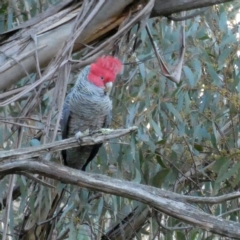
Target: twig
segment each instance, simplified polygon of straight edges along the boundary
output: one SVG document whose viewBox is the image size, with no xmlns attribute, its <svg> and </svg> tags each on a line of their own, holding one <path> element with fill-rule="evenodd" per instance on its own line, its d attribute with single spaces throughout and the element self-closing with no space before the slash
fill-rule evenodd
<svg viewBox="0 0 240 240">
<path fill-rule="evenodd" d="M 185 16 L 177 17 L 171 16 L 173 15 L 166 16 L 169 20 L 176 21 L 182 21 L 187 20 L 191 18 L 195 17 L 204 13 L 207 9 L 208 8 L 204 8 L 199 10 L 198 10 L 190 14 Z"/>
<path fill-rule="evenodd" d="M 237 209 L 233 209 L 223 213 L 217 216 L 222 217 L 231 213 L 240 211 L 240 208 L 235 208 Z"/>
<path fill-rule="evenodd" d="M 40 184 L 46 187 L 50 188 L 55 189 L 55 186 L 52 185 L 36 177 L 35 176 L 25 172 L 21 173 L 22 175 Z"/>
<path fill-rule="evenodd" d="M 16 180 L 16 175 L 11 175 L 9 181 L 8 192 L 7 194 L 6 209 L 4 217 L 4 227 L 2 239 L 5 240 L 7 239 L 7 234 L 9 226 L 9 220 L 10 210 L 12 207 L 12 200 L 14 187 Z M 16 143 L 16 147 L 19 149 L 21 145 L 22 135 L 23 133 L 21 129 L 18 132 L 18 138 Z"/>
<path fill-rule="evenodd" d="M 44 128 L 43 127 L 39 127 L 26 124 L 19 123 L 15 122 L 12 122 L 5 120 L 0 119 L 0 123 L 1 122 L 8 124 L 19 126 L 33 129 L 40 130 L 44 130 Z"/>
</svg>

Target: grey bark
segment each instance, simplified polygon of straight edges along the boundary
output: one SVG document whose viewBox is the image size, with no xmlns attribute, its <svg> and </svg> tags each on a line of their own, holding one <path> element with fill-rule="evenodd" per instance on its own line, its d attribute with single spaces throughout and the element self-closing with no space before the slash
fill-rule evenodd
<svg viewBox="0 0 240 240">
<path fill-rule="evenodd" d="M 162 16 L 166 16 L 174 13 L 178 13 L 182 11 L 186 11 L 195 9 L 207 7 L 212 6 L 214 5 L 229 2 L 234 0 L 171 0 L 167 1 L 163 0 L 156 0 L 155 3 L 154 7 L 151 14 L 151 17 Z"/>
<path fill-rule="evenodd" d="M 54 163 L 50 162 L 29 159 L 27 160 L 17 160 L 2 162 L 0 169 L 0 174 L 2 175 L 20 173 L 18 172 L 27 171 L 33 173 L 37 173 L 47 177 L 53 178 L 63 182 L 69 183 L 77 186 L 111 194 L 136 200 L 144 203 L 155 209 L 168 215 L 189 223 L 202 229 L 224 236 L 240 239 L 240 224 L 236 222 L 226 220 L 219 217 L 216 217 L 199 210 L 199 209 L 185 201 L 180 201 L 182 195 L 166 191 L 153 187 L 112 178 L 102 175 L 83 172 Z M 177 201 L 174 196 L 179 196 Z M 165 192 L 169 196 L 165 197 Z"/>
<path fill-rule="evenodd" d="M 12 31 L 12 36 L 5 42 L 0 43 L 0 91 L 19 81 L 21 78 L 32 72 L 36 72 L 37 67 L 36 58 L 38 58 L 39 66 L 41 68 L 47 66 L 48 64 L 56 54 L 71 33 L 74 25 L 75 16 L 80 9 L 79 5 L 74 5 L 74 4 L 62 10 L 64 5 L 56 9 L 58 11 L 49 11 L 49 13 L 44 15 L 45 18 L 38 16 L 38 19 L 24 24 L 22 30 L 20 26 L 16 31 Z M 76 40 L 73 51 L 74 52 L 78 51 L 83 45 L 97 39 L 121 24 L 128 12 L 127 6 L 131 3 L 139 3 L 135 0 L 114 1 L 112 0 L 105 0 L 104 6 L 96 15 Z M 209 6 L 230 1 L 231 0 L 200 0 L 196 1 L 192 0 L 172 0 L 168 1 L 160 0 L 156 0 L 152 12 L 152 16 L 163 16 L 182 11 Z M 8 38 L 11 33 L 0 36 Z M 24 26 L 28 26 L 28 30 L 24 30 Z"/>
</svg>

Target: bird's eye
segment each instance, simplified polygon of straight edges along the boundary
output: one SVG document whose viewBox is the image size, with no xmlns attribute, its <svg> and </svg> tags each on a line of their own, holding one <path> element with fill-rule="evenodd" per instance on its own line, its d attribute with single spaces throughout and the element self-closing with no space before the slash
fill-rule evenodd
<svg viewBox="0 0 240 240">
<path fill-rule="evenodd" d="M 103 76 L 99 77 L 102 79 L 100 80 L 104 80 L 104 77 Z"/>
</svg>

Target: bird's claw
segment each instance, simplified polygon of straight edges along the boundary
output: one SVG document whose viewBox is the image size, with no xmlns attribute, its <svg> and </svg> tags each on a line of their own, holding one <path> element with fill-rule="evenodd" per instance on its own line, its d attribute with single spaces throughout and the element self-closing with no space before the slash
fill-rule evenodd
<svg viewBox="0 0 240 240">
<path fill-rule="evenodd" d="M 87 130 L 83 132 L 79 131 L 75 134 L 75 137 L 79 144 L 81 144 L 82 140 L 81 139 L 82 137 L 90 135 L 90 132 L 88 128 Z"/>
<path fill-rule="evenodd" d="M 83 135 L 84 134 L 80 131 L 78 131 L 75 135 L 75 137 L 78 143 L 80 144 L 81 142 L 81 138 Z"/>
<path fill-rule="evenodd" d="M 83 132 L 79 131 L 75 134 L 75 137 L 78 143 L 81 144 L 82 140 L 80 139 L 85 136 L 92 136 L 94 135 L 94 131 L 90 131 L 88 128 L 87 130 Z M 105 128 L 101 128 L 100 131 L 101 133 L 106 135 L 110 134 L 113 130 L 114 129 Z"/>
</svg>

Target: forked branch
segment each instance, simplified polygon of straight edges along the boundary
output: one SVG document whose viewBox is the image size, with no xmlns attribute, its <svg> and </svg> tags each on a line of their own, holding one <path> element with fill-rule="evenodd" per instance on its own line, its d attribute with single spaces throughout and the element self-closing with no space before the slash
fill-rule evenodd
<svg viewBox="0 0 240 240">
<path fill-rule="evenodd" d="M 45 161 L 41 161 L 33 159 L 23 160 L 14 160 L 3 161 L 0 166 L 0 175 L 21 173 L 23 170 L 32 173 L 37 173 L 57 180 L 93 190 L 95 190 L 128 198 L 143 202 L 144 203 L 161 212 L 192 224 L 205 230 L 225 236 L 240 239 L 240 224 L 232 221 L 225 220 L 221 218 L 213 216 L 202 211 L 188 203 L 186 201 L 185 197 L 179 194 L 173 193 L 153 187 L 112 178 L 102 175 L 83 172 L 54 163 Z"/>
</svg>

